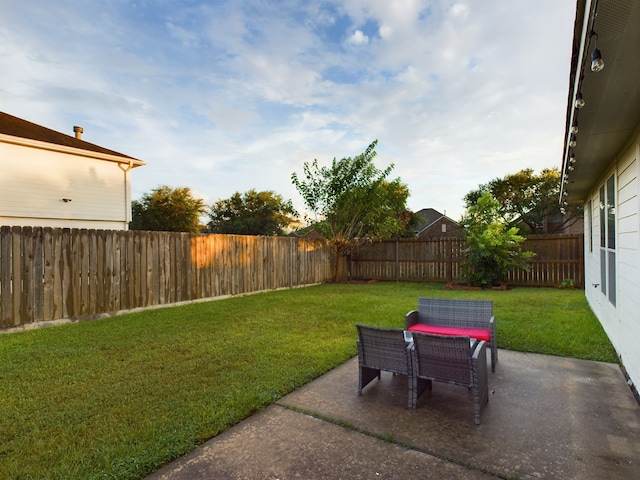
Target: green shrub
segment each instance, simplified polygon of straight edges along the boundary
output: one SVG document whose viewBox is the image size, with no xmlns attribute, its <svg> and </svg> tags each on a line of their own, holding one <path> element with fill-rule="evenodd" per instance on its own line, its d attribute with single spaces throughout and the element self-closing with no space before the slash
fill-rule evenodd
<svg viewBox="0 0 640 480">
<path fill-rule="evenodd" d="M 518 228 L 508 226 L 501 218 L 499 211 L 500 205 L 489 193 L 485 193 L 478 200 L 475 205 L 471 206 L 462 220 L 462 224 L 466 237 L 465 260 L 462 266 L 462 274 L 464 278 L 470 285 L 488 288 L 504 282 L 507 272 L 516 268 L 528 269 L 526 261 L 534 256 L 534 252 L 522 251 L 521 245 L 526 239 L 518 234 Z"/>
<path fill-rule="evenodd" d="M 560 283 L 559 288 L 564 289 L 570 289 L 575 288 L 575 283 L 573 279 L 569 278 L 565 279 Z"/>
</svg>

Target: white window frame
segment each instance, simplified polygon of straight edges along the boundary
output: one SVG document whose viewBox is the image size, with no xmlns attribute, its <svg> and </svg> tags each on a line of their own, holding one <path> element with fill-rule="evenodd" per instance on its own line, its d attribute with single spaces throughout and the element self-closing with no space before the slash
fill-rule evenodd
<svg viewBox="0 0 640 480">
<path fill-rule="evenodd" d="M 616 214 L 617 188 L 615 174 L 611 174 L 599 189 L 600 223 L 600 240 L 599 244 L 600 252 L 600 286 L 602 295 L 606 296 L 611 304 L 616 307 L 616 293 L 617 286 L 616 277 L 616 252 L 617 218 Z"/>
</svg>

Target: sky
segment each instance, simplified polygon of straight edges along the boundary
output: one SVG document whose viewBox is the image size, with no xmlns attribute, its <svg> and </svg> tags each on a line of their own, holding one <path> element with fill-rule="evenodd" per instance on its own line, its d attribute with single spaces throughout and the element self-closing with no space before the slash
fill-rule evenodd
<svg viewBox="0 0 640 480">
<path fill-rule="evenodd" d="M 411 191 L 407 206 L 412 212 L 431 207 L 457 221 L 464 212 L 464 195 L 481 184 L 521 170 L 560 167 L 568 87 L 575 0 L 281 0 L 73 0 L 0 1 L 0 110 L 72 136 L 74 124 L 84 127 L 83 140 L 141 159 L 147 164 L 132 171 L 132 199 L 138 199 L 158 186 L 187 187 L 208 205 L 251 189 L 275 191 L 303 213 L 304 201 L 291 182 L 292 172 L 302 176 L 304 163 L 317 159 L 320 165 L 362 153 L 372 141 L 378 139 L 376 165 L 380 170 L 394 164 L 390 179 L 400 178 Z"/>
</svg>

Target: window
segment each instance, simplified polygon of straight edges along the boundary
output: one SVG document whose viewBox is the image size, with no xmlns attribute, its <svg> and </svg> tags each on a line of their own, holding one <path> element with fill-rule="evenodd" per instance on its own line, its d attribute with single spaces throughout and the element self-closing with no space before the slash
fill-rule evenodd
<svg viewBox="0 0 640 480">
<path fill-rule="evenodd" d="M 593 252 L 593 232 L 592 228 L 593 220 L 593 200 L 589 199 L 587 206 L 587 211 L 585 215 L 589 246 L 588 247 L 588 252 Z"/>
<path fill-rule="evenodd" d="M 606 268 L 605 234 L 606 229 L 605 218 L 605 187 L 601 186 L 599 193 L 599 214 L 600 236 L 600 270 L 601 280 L 600 278 L 601 293 L 605 296 L 607 291 Z"/>
<path fill-rule="evenodd" d="M 610 249 L 615 249 L 615 191 L 614 178 L 612 175 L 607 181 L 607 247 Z"/>
<path fill-rule="evenodd" d="M 605 247 L 605 228 L 606 224 L 605 223 L 605 207 L 606 203 L 605 196 L 605 187 L 601 186 L 600 190 L 599 201 L 600 223 L 600 247 L 603 248 Z"/>
<path fill-rule="evenodd" d="M 600 215 L 600 261 L 601 291 L 603 295 L 607 295 L 610 302 L 615 306 L 616 304 L 616 206 L 615 197 L 615 179 L 613 175 L 606 180 L 606 184 L 601 186 L 599 191 Z"/>
<path fill-rule="evenodd" d="M 607 239 L 608 261 L 609 299 L 612 304 L 616 306 L 616 268 L 615 259 L 616 237 L 616 217 L 615 194 L 615 183 L 614 176 L 611 176 L 607 181 Z"/>
</svg>

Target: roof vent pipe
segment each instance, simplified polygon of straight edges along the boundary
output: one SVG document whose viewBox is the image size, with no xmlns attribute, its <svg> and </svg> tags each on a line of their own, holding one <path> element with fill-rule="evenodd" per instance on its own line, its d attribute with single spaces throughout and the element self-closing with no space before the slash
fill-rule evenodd
<svg viewBox="0 0 640 480">
<path fill-rule="evenodd" d="M 80 140 L 82 139 L 83 127 L 79 126 L 75 126 L 74 125 L 73 130 L 75 134 L 75 138 Z"/>
</svg>

